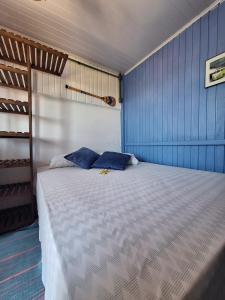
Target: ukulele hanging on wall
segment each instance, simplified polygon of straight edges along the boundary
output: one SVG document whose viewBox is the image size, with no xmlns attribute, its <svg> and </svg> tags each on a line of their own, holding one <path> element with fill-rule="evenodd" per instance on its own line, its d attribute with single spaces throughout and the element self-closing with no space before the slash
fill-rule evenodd
<svg viewBox="0 0 225 300">
<path fill-rule="evenodd" d="M 114 97 L 110 96 L 99 96 L 85 91 L 74 87 L 68 86 L 70 85 L 65 85 L 65 88 L 71 90 L 78 92 L 82 94 L 83 94 L 94 97 L 101 100 L 110 106 L 114 107 L 116 104 L 116 99 Z"/>
</svg>

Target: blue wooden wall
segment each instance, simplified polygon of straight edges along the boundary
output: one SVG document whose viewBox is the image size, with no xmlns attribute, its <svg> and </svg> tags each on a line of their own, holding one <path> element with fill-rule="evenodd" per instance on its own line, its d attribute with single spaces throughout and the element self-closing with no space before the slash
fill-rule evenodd
<svg viewBox="0 0 225 300">
<path fill-rule="evenodd" d="M 141 160 L 156 163 L 212 171 L 225 172 L 225 83 L 206 89 L 204 88 L 205 60 L 225 51 L 225 2 L 206 15 L 148 59 L 123 78 L 123 87 L 124 97 L 122 111 L 122 146 L 124 151 L 135 153 Z"/>
</svg>

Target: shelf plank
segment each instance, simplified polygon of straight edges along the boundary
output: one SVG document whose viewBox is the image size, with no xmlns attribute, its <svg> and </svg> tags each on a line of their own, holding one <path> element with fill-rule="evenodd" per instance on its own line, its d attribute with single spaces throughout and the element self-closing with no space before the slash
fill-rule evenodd
<svg viewBox="0 0 225 300">
<path fill-rule="evenodd" d="M 1 59 L 24 66 L 27 66 L 26 55 L 26 50 L 28 46 L 30 54 L 31 62 L 31 67 L 34 69 L 52 74 L 54 75 L 61 76 L 68 58 L 68 55 L 52 48 L 26 38 L 7 31 L 3 29 L 0 29 L 0 59 Z M 52 64 L 48 63 L 50 58 L 52 58 Z M 57 64 L 56 68 L 56 61 L 60 61 L 60 65 Z M 12 46 L 11 48 L 10 43 Z"/>
<path fill-rule="evenodd" d="M 20 69 L 9 66 L 2 64 L 0 64 L 0 86 L 17 89 L 28 91 L 28 72 L 25 70 Z"/>
<path fill-rule="evenodd" d="M 28 102 L 23 102 L 18 100 L 14 100 L 10 99 L 0 98 L 0 112 L 9 113 L 19 114 L 28 115 L 29 113 L 29 109 Z"/>
<path fill-rule="evenodd" d="M 15 73 L 23 75 L 27 75 L 28 73 L 28 71 L 26 70 L 17 68 L 3 64 L 0 64 L 0 69 L 4 71 L 9 71 L 7 72 Z"/>
<path fill-rule="evenodd" d="M 15 207 L 24 206 L 22 205 L 32 204 L 31 182 L 26 182 L 24 183 L 18 183 L 12 184 L 0 185 L 0 211 L 3 210 Z"/>
<path fill-rule="evenodd" d="M 29 138 L 30 136 L 29 132 L 14 132 L 0 131 L 0 138 Z"/>
<path fill-rule="evenodd" d="M 30 166 L 30 159 L 9 159 L 7 160 L 0 160 L 0 169 L 9 168 L 25 167 Z"/>
</svg>

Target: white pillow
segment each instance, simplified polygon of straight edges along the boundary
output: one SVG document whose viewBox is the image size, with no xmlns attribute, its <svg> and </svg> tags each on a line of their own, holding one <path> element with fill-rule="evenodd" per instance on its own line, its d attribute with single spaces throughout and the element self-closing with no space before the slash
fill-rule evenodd
<svg viewBox="0 0 225 300">
<path fill-rule="evenodd" d="M 129 161 L 128 160 L 128 165 L 137 165 L 139 162 L 137 158 L 136 158 L 134 154 L 128 153 L 123 153 L 128 155 L 132 156 L 131 157 Z"/>
<path fill-rule="evenodd" d="M 67 154 L 59 154 L 61 155 L 57 155 L 53 157 L 50 161 L 49 167 L 52 168 L 56 168 L 71 167 L 76 166 L 75 164 L 65 159 L 64 156 Z"/>
</svg>

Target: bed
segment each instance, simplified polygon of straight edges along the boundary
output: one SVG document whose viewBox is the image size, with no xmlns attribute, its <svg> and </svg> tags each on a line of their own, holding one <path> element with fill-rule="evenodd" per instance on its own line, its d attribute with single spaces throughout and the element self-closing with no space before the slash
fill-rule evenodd
<svg viewBox="0 0 225 300">
<path fill-rule="evenodd" d="M 216 277 L 217 271 L 224 265 L 225 237 L 225 175 L 221 174 L 145 163 L 134 166 L 130 166 L 124 171 L 111 171 L 106 175 L 100 175 L 97 169 L 85 170 L 75 167 L 56 169 L 39 169 L 37 177 L 37 196 L 42 256 L 42 277 L 45 288 L 45 300 L 136 300 L 147 299 L 151 300 L 206 299 L 210 294 L 209 290 L 210 284 Z M 216 280 L 217 285 L 223 281 L 220 274 Z"/>
</svg>

